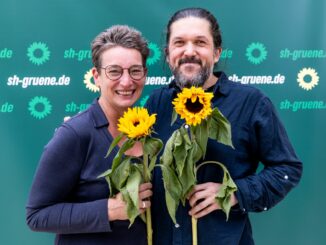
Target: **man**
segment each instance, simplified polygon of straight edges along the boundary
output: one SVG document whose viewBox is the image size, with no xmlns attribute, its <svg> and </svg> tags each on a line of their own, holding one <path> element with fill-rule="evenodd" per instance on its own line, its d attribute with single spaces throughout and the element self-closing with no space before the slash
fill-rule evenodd
<svg viewBox="0 0 326 245">
<path fill-rule="evenodd" d="M 175 13 L 170 20 L 167 27 L 166 46 L 166 59 L 175 78 L 173 82 L 168 86 L 155 91 L 147 102 L 147 107 L 151 113 L 157 113 L 157 122 L 154 129 L 165 143 L 175 129 L 179 128 L 183 122 L 179 117 L 174 125 L 170 126 L 173 107 L 171 102 L 183 87 L 200 86 L 214 94 L 212 102 L 214 107 L 218 107 L 231 124 L 234 149 L 213 141 L 208 142 L 205 160 L 218 161 L 223 163 L 228 169 L 238 188 L 237 192 L 231 198 L 232 207 L 228 221 L 215 200 L 215 196 L 220 187 L 222 180 L 222 171 L 217 167 L 209 164 L 201 168 L 197 174 L 198 183 L 190 194 L 185 207 L 180 205 L 177 211 L 176 218 L 178 224 L 174 225 L 168 214 L 165 202 L 164 189 L 160 170 L 156 169 L 153 180 L 154 192 L 152 201 L 154 244 L 180 244 L 185 245 L 192 244 L 191 237 L 191 214 L 198 219 L 198 244 L 211 244 L 228 245 L 243 244 L 247 245 L 254 244 L 248 212 L 258 212 L 268 210 L 284 198 L 289 191 L 300 181 L 302 170 L 302 164 L 296 155 L 281 123 L 270 100 L 257 89 L 229 81 L 223 72 L 214 73 L 213 69 L 220 57 L 222 40 L 218 23 L 213 15 L 206 10 L 198 8 L 182 9 Z M 264 168 L 261 172 L 256 173 L 259 162 L 264 163 Z"/>
</svg>

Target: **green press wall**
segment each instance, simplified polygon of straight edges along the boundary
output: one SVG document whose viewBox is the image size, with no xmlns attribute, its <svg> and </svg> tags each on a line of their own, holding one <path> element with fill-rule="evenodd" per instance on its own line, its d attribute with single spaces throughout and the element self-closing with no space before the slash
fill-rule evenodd
<svg viewBox="0 0 326 245">
<path fill-rule="evenodd" d="M 24 207 L 37 163 L 43 148 L 65 116 L 70 116 L 84 109 L 98 94 L 94 90 L 93 80 L 87 73 L 91 67 L 89 48 L 91 40 L 101 31 L 113 24 L 128 24 L 140 30 L 151 43 L 151 55 L 148 63 L 149 75 L 144 92 L 139 104 L 143 104 L 150 91 L 168 82 L 170 74 L 164 60 L 161 47 L 164 43 L 164 28 L 171 14 L 180 8 L 198 6 L 208 8 L 218 18 L 222 31 L 224 52 L 219 65 L 232 79 L 239 82 L 252 84 L 262 90 L 271 98 L 304 165 L 304 174 L 299 186 L 291 192 L 285 200 L 269 211 L 251 215 L 255 240 L 258 245 L 292 244 L 299 245 L 319 245 L 326 244 L 325 208 L 326 204 L 325 186 L 326 158 L 325 148 L 326 129 L 326 0 L 290 0 L 284 1 L 234 0 L 185 0 L 181 1 L 163 0 L 146 1 L 142 0 L 127 1 L 93 0 L 50 0 L 46 1 L 0 0 L 0 187 L 1 191 L 0 212 L 0 244 L 11 245 L 23 244 L 40 245 L 53 243 L 53 234 L 30 232 L 25 223 L 25 212 Z"/>
</svg>

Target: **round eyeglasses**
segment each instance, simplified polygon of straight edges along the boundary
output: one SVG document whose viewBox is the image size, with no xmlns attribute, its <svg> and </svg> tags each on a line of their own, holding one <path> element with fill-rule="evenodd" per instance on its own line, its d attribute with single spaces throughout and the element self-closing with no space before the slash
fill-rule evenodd
<svg viewBox="0 0 326 245">
<path fill-rule="evenodd" d="M 134 65 L 128 68 L 122 68 L 121 66 L 115 65 L 110 65 L 106 67 L 102 67 L 100 68 L 105 70 L 105 72 L 106 76 L 111 80 L 115 81 L 119 79 L 120 79 L 123 74 L 124 70 L 128 70 L 128 73 L 130 77 L 134 80 L 139 80 L 143 78 L 146 74 L 146 68 L 140 65 Z"/>
</svg>

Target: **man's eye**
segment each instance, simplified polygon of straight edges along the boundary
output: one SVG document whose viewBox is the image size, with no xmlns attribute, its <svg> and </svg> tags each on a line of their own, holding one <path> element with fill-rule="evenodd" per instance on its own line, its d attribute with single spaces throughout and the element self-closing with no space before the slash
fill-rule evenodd
<svg viewBox="0 0 326 245">
<path fill-rule="evenodd" d="M 176 46 L 181 46 L 185 43 L 181 40 L 177 40 L 179 41 L 175 41 L 174 44 Z"/>
<path fill-rule="evenodd" d="M 206 44 L 206 42 L 202 40 L 197 40 L 195 43 L 200 46 L 202 46 Z"/>
</svg>

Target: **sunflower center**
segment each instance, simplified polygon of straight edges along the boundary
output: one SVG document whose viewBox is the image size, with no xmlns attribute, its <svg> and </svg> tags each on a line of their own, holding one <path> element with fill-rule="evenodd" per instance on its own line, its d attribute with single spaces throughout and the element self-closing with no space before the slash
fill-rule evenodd
<svg viewBox="0 0 326 245">
<path fill-rule="evenodd" d="M 136 121 L 132 124 L 136 127 L 140 122 L 139 121 Z"/>
<path fill-rule="evenodd" d="M 197 98 L 195 102 L 190 101 L 192 100 L 191 99 L 187 99 L 185 106 L 188 111 L 196 114 L 196 113 L 200 112 L 203 108 L 204 107 L 202 103 L 200 103 L 198 97 Z"/>
</svg>

